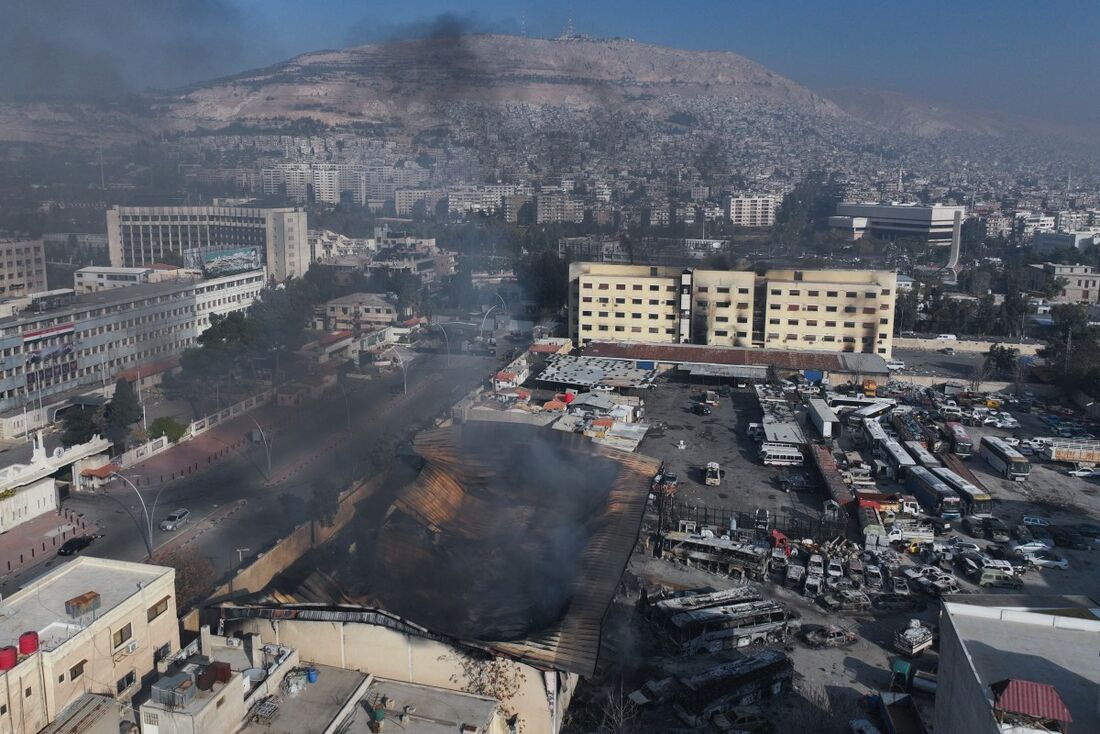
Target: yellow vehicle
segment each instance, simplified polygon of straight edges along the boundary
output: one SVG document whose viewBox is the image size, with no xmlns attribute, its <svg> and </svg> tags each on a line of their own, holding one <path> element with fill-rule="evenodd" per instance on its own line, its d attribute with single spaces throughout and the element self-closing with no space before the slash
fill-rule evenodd
<svg viewBox="0 0 1100 734">
<path fill-rule="evenodd" d="M 877 383 L 872 379 L 865 379 L 862 384 L 863 393 L 865 397 L 876 397 L 877 393 Z"/>
<path fill-rule="evenodd" d="M 1000 409 L 1002 406 L 1002 401 L 994 398 L 988 398 L 985 403 L 985 407 L 992 409 Z"/>
</svg>

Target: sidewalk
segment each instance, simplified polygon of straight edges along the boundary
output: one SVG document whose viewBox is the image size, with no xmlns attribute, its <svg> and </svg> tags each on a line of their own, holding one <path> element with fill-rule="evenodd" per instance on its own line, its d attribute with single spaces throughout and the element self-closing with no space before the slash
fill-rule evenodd
<svg viewBox="0 0 1100 734">
<path fill-rule="evenodd" d="M 24 523 L 7 532 L 0 535 L 0 578 L 21 572 L 35 565 L 56 557 L 57 550 L 64 542 L 72 537 L 96 532 L 97 528 L 94 524 L 89 529 L 86 519 L 73 512 L 63 508 L 61 513 L 53 512 L 42 515 Z"/>
</svg>

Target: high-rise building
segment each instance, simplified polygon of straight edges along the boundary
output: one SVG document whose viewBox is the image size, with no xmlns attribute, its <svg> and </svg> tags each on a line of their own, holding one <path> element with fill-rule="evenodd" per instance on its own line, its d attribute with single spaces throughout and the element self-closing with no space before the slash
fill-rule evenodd
<svg viewBox="0 0 1100 734">
<path fill-rule="evenodd" d="M 47 290 L 46 269 L 43 242 L 39 239 L 10 238 L 0 237 L 0 299 L 22 296 Z"/>
<path fill-rule="evenodd" d="M 111 265 L 119 267 L 140 267 L 159 262 L 197 267 L 211 257 L 228 255 L 245 256 L 248 250 L 255 250 L 259 262 L 266 265 L 269 276 L 278 282 L 304 275 L 310 264 L 307 231 L 307 213 L 299 208 L 259 208 L 206 206 L 196 207 L 113 207 L 107 211 L 107 227 Z"/>
<path fill-rule="evenodd" d="M 767 227 L 773 225 L 778 204 L 774 196 L 754 196 L 740 195 L 729 197 L 727 205 L 727 212 L 730 223 L 738 226 L 751 227 Z"/>
<path fill-rule="evenodd" d="M 771 270 L 762 275 L 741 271 L 721 271 L 655 266 L 576 262 L 570 264 L 569 279 L 570 338 L 579 345 L 592 341 L 626 341 L 691 344 L 734 347 L 875 353 L 889 359 L 891 354 L 896 275 L 893 271 L 820 270 Z"/>
<path fill-rule="evenodd" d="M 914 238 L 926 240 L 929 244 L 951 245 L 955 212 L 961 212 L 964 220 L 966 216 L 966 207 L 937 204 L 925 205 L 865 203 L 845 202 L 838 205 L 836 215 L 829 220 L 830 226 L 849 230 L 857 238 L 866 232 L 879 239 Z"/>
</svg>

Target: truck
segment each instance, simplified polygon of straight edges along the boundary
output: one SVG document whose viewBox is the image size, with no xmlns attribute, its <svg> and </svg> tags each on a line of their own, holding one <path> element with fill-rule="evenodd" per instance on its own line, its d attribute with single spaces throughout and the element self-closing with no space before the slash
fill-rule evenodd
<svg viewBox="0 0 1100 734">
<path fill-rule="evenodd" d="M 933 526 L 925 523 L 909 523 L 897 521 L 886 530 L 886 538 L 889 543 L 902 542 L 908 543 L 917 542 L 921 543 L 932 542 L 935 536 Z"/>
<path fill-rule="evenodd" d="M 854 487 L 856 499 L 861 502 L 866 501 L 874 502 L 885 521 L 889 522 L 898 516 L 903 515 L 917 517 L 920 513 L 919 504 L 916 499 L 911 496 L 902 494 L 880 492 L 870 488 Z"/>
<path fill-rule="evenodd" d="M 720 466 L 717 462 L 708 462 L 705 468 L 705 484 L 708 486 L 720 486 L 722 474 Z"/>
<path fill-rule="evenodd" d="M 719 406 L 719 396 L 717 392 L 713 390 L 704 390 L 702 402 L 707 405 L 714 406 Z"/>
<path fill-rule="evenodd" d="M 927 734 L 916 705 L 912 698 L 911 694 L 886 691 L 880 691 L 878 697 L 880 712 L 887 734 Z"/>
<path fill-rule="evenodd" d="M 1069 463 L 1079 465 L 1100 465 L 1100 441 L 1094 440 L 1086 440 L 1055 438 L 1043 446 L 1040 453 L 1048 461 Z"/>
<path fill-rule="evenodd" d="M 899 652 L 909 657 L 916 657 L 933 646 L 934 636 L 932 628 L 917 619 L 910 619 L 907 625 L 895 633 L 894 640 L 894 648 Z"/>
</svg>

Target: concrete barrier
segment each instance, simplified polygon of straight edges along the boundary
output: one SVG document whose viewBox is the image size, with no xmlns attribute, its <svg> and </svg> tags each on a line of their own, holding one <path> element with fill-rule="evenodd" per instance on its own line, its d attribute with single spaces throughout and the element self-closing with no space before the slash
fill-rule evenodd
<svg viewBox="0 0 1100 734">
<path fill-rule="evenodd" d="M 938 351 L 945 348 L 950 347 L 959 352 L 978 353 L 987 353 L 994 344 L 1017 349 L 1021 356 L 1035 356 L 1044 345 L 1040 343 L 1024 343 L 994 340 L 957 340 L 953 341 L 945 340 L 910 338 L 903 338 L 895 337 L 893 341 L 893 349 L 907 349 L 929 351 Z"/>
</svg>

